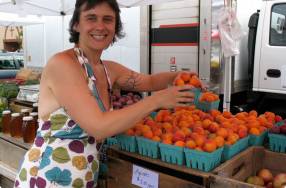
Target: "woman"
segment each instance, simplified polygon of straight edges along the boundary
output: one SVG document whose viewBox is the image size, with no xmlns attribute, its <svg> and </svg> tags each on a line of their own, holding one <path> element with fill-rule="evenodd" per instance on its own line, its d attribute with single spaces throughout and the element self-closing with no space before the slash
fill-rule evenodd
<svg viewBox="0 0 286 188">
<path fill-rule="evenodd" d="M 34 144 L 25 156 L 24 161 L 15 182 L 15 187 L 54 187 L 95 187 L 97 183 L 98 169 L 99 164 L 97 154 L 96 141 L 125 131 L 153 111 L 160 108 L 171 108 L 193 100 L 193 95 L 189 92 L 184 92 L 180 90 L 189 90 L 190 86 L 173 87 L 167 88 L 179 74 L 177 73 L 163 73 L 152 75 L 146 75 L 134 72 L 114 62 L 101 60 L 102 51 L 123 35 L 121 33 L 122 27 L 119 15 L 120 11 L 116 0 L 77 0 L 74 13 L 70 24 L 71 42 L 75 42 L 75 47 L 57 54 L 50 59 L 43 72 L 40 86 L 39 109 L 40 124 Z M 157 91 L 151 96 L 145 98 L 137 103 L 120 110 L 111 111 L 111 90 L 114 85 L 120 88 L 131 91 Z"/>
</svg>

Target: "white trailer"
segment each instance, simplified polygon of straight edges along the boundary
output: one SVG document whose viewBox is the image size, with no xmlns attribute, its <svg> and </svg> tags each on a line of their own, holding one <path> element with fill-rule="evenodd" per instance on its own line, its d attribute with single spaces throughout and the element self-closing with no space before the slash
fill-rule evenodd
<svg viewBox="0 0 286 188">
<path fill-rule="evenodd" d="M 141 8 L 141 32 L 150 34 L 141 36 L 141 69 L 148 73 L 154 73 L 162 71 L 169 71 L 174 68 L 174 62 L 177 70 L 191 70 L 197 72 L 202 80 L 206 82 L 210 85 L 210 89 L 215 91 L 220 94 L 224 94 L 224 67 L 225 63 L 222 54 L 220 40 L 218 33 L 218 21 L 219 17 L 218 13 L 224 6 L 230 6 L 236 10 L 237 17 L 244 32 L 243 37 L 239 43 L 240 54 L 232 58 L 231 83 L 232 98 L 231 103 L 231 111 L 256 109 L 261 113 L 267 110 L 270 110 L 285 116 L 286 114 L 281 108 L 285 97 L 275 93 L 285 94 L 286 86 L 286 63 L 284 63 L 286 58 L 285 44 L 286 36 L 285 26 L 286 4 L 286 0 L 275 0 L 269 1 L 255 0 L 251 1 L 241 0 L 232 0 L 227 1 L 221 0 L 185 0 L 155 5 Z M 248 25 L 252 14 L 256 12 L 260 8 L 260 14 L 257 32 L 249 37 L 249 29 Z M 276 100 L 278 105 L 274 108 L 269 105 L 269 97 Z M 275 36 L 270 32 L 274 29 L 279 36 Z M 272 44 L 274 39 L 279 40 L 278 44 Z"/>
</svg>

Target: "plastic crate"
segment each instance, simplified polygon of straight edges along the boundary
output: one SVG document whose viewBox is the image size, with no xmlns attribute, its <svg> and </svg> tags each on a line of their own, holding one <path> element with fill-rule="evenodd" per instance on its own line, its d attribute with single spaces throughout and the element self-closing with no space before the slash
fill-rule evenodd
<svg viewBox="0 0 286 188">
<path fill-rule="evenodd" d="M 110 137 L 106 139 L 106 143 L 108 146 L 112 146 L 117 144 L 118 142 L 116 138 L 117 137 Z"/>
<path fill-rule="evenodd" d="M 219 106 L 220 100 L 216 100 L 218 101 L 210 102 L 202 101 L 198 101 L 197 108 L 198 108 L 203 111 L 206 112 L 207 112 L 211 110 L 215 109 L 217 110 Z"/>
<path fill-rule="evenodd" d="M 215 168 L 216 167 L 220 164 L 223 150 L 223 147 L 220 148 L 211 153 L 184 148 L 184 150 L 186 161 L 186 166 L 190 168 L 198 169 L 203 171 L 208 172 Z"/>
<path fill-rule="evenodd" d="M 121 150 L 123 150 L 131 152 L 137 152 L 137 150 L 136 137 L 134 136 L 130 136 L 122 134 L 116 137 Z"/>
<path fill-rule="evenodd" d="M 264 131 L 262 134 L 258 135 L 254 135 L 250 134 L 249 139 L 249 146 L 262 146 L 264 143 L 264 141 L 268 133 L 268 131 Z"/>
<path fill-rule="evenodd" d="M 278 134 L 269 133 L 268 135 L 269 139 L 269 142 L 270 150 L 275 152 L 286 153 L 286 135 Z"/>
<path fill-rule="evenodd" d="M 160 143 L 159 144 L 161 158 L 161 160 L 165 162 L 179 165 L 183 165 L 184 161 L 184 148 L 182 147 Z"/>
<path fill-rule="evenodd" d="M 158 147 L 159 142 L 152 141 L 152 140 L 141 137 L 136 137 L 137 141 L 138 151 L 138 153 L 144 156 L 147 156 L 156 159 L 159 157 L 159 145 Z"/>
<path fill-rule="evenodd" d="M 229 146 L 227 145 L 225 145 L 223 150 L 222 159 L 223 162 L 230 159 L 237 154 L 244 150 L 248 148 L 249 136 L 246 137 L 242 139 L 241 139 L 234 144 Z"/>
</svg>

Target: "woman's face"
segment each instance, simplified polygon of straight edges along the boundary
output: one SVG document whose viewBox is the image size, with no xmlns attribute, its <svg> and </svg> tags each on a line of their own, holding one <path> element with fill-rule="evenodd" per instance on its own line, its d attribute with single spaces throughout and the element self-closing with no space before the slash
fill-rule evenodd
<svg viewBox="0 0 286 188">
<path fill-rule="evenodd" d="M 82 11 L 80 14 L 79 23 L 75 25 L 75 30 L 80 33 L 79 36 L 79 43 L 80 45 L 84 45 L 95 50 L 103 50 L 107 48 L 109 46 L 113 39 L 115 35 L 115 26 L 116 20 L 115 13 L 110 6 L 106 3 L 102 3 L 98 5 L 91 9 L 86 11 Z"/>
</svg>

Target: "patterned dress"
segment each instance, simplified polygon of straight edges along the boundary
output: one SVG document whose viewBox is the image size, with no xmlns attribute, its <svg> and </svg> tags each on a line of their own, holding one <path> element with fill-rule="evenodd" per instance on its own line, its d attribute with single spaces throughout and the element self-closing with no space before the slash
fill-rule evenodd
<svg viewBox="0 0 286 188">
<path fill-rule="evenodd" d="M 63 187 L 68 187 L 81 188 L 85 187 L 90 188 L 96 187 L 99 170 L 98 150 L 96 146 L 96 142 L 94 138 L 90 136 L 75 123 L 68 115 L 63 108 L 61 108 L 51 114 L 48 121 L 39 120 L 39 127 L 35 141 L 24 157 L 24 161 L 20 169 L 14 185 L 17 188 L 40 188 Z M 82 51 L 78 48 L 74 48 L 75 53 L 77 54 L 78 60 L 84 68 L 88 77 L 88 85 L 97 101 L 102 111 L 106 111 L 95 84 L 95 77 L 92 69 L 88 61 L 84 56 Z M 109 87 L 109 91 L 111 91 L 111 83 L 107 73 L 106 67 L 103 64 Z"/>
</svg>

